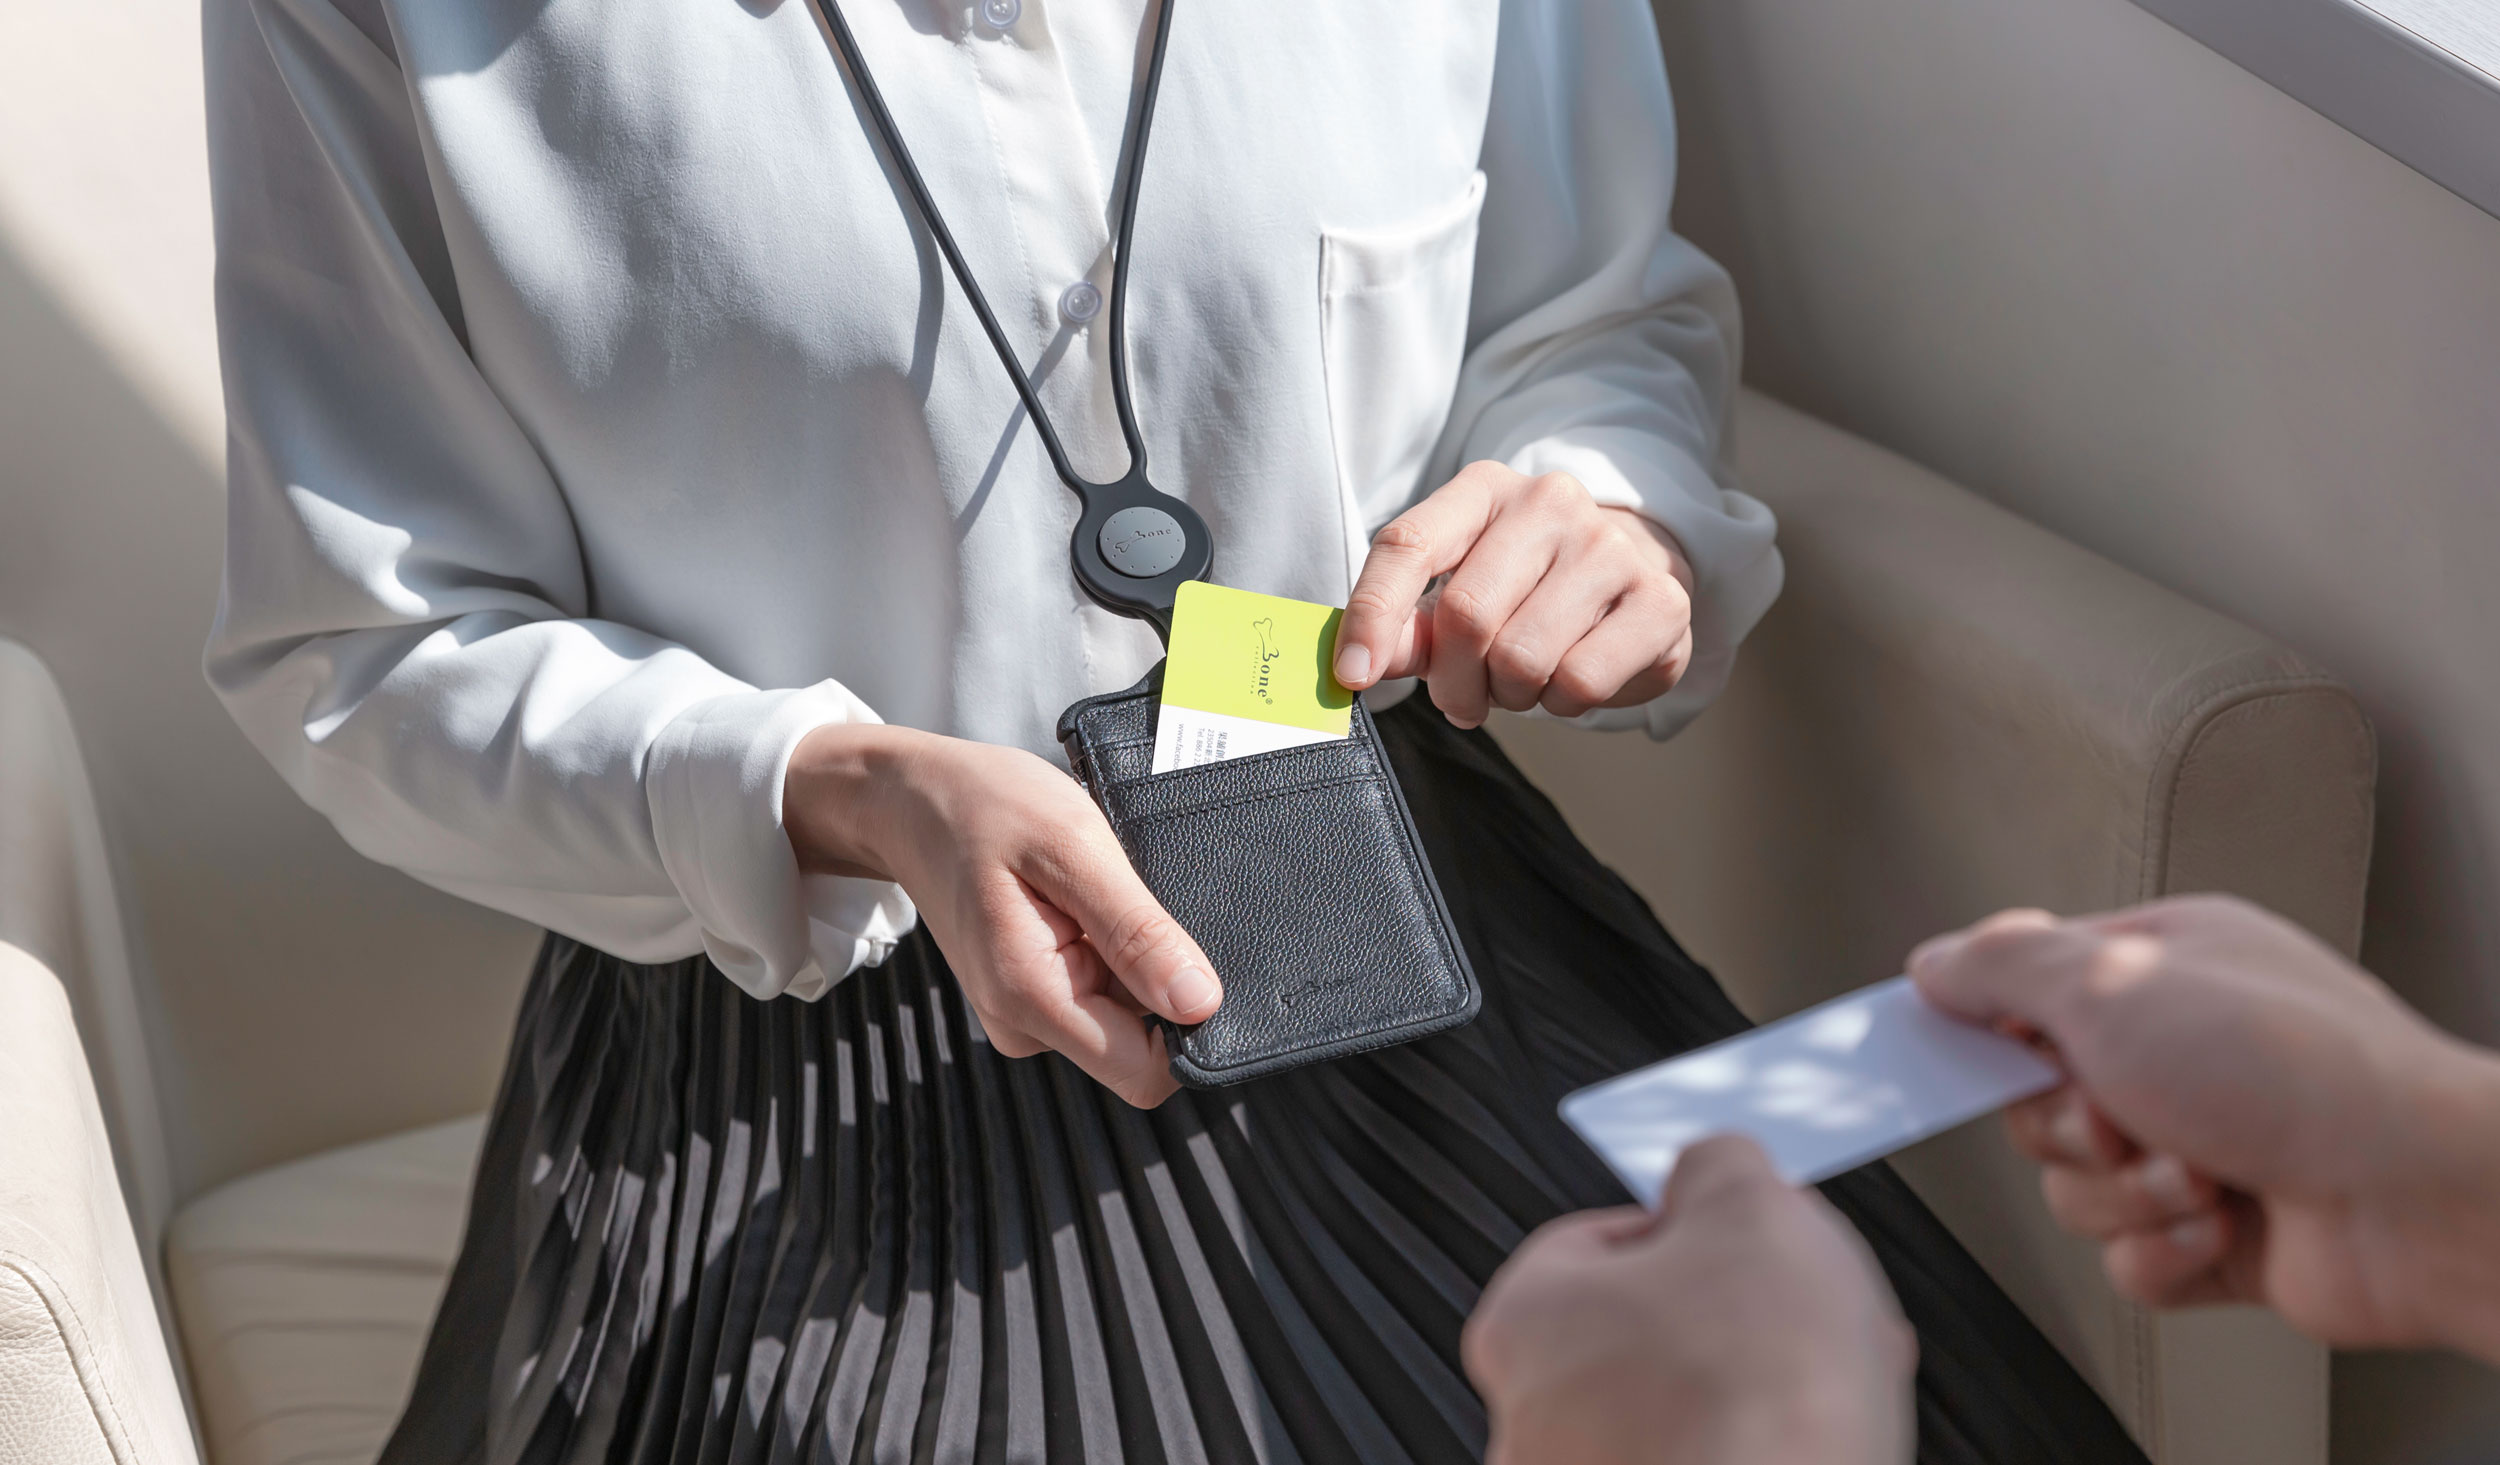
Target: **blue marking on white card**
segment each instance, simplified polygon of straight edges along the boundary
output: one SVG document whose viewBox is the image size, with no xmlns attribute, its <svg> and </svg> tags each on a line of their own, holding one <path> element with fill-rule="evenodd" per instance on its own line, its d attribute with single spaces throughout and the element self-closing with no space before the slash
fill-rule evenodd
<svg viewBox="0 0 2500 1465">
<path fill-rule="evenodd" d="M 1793 1184 L 1813 1184 L 2059 1084 L 2063 1075 L 2030 1045 L 1944 1014 L 1919 996 L 1906 976 L 1870 986 L 1742 1035 L 1578 1091 L 1562 1100 L 1560 1115 L 1601 1155 L 1634 1195 L 1654 1207 L 1680 1151 L 1706 1137 L 1729 1132 L 1745 1133 L 1762 1145 L 1780 1174 Z"/>
</svg>

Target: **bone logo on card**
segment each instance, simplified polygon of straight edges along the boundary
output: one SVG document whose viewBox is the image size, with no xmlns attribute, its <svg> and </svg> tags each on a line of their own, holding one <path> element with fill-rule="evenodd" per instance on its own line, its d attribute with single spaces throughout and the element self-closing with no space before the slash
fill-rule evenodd
<svg viewBox="0 0 2500 1465">
<path fill-rule="evenodd" d="M 1274 618 L 1262 618 L 1251 623 L 1258 640 L 1257 661 L 1253 691 L 1262 701 L 1270 705 L 1274 704 L 1271 686 L 1273 665 L 1283 654 L 1275 643 Z"/>
</svg>

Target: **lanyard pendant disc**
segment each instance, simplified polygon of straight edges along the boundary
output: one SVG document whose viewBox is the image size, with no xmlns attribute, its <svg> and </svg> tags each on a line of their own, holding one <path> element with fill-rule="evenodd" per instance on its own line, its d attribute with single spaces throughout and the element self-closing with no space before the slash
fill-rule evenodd
<svg viewBox="0 0 2500 1465">
<path fill-rule="evenodd" d="M 1172 610 L 1180 583 L 1207 578 L 1212 568 L 1211 534 L 1202 517 L 1186 503 L 1153 487 L 1139 472 L 1112 484 L 1086 484 L 1082 490 L 1084 506 L 1070 546 L 1075 575 L 1088 597 L 1109 611 L 1149 621 L 1168 640 Z"/>
</svg>

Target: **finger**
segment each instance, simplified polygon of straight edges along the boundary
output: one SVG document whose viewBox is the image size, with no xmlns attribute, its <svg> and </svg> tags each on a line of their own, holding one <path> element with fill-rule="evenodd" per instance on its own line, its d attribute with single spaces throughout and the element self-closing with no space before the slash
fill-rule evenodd
<svg viewBox="0 0 2500 1465">
<path fill-rule="evenodd" d="M 1549 556 L 1540 563 L 1535 551 L 1550 555 L 1552 543 L 1535 530 L 1504 532 L 1498 520 L 1478 542 L 1466 561 L 1431 603 L 1430 656 L 1424 672 L 1434 704 L 1457 726 L 1474 727 L 1483 723 L 1491 704 L 1488 657 L 1507 620 L 1534 589 L 1551 562 Z"/>
<path fill-rule="evenodd" d="M 1540 704 L 1563 657 L 1606 617 L 1612 605 L 1637 583 L 1637 568 L 1610 535 L 1604 543 L 1561 553 L 1502 625 L 1486 652 L 1489 696 L 1495 705 L 1520 713 Z"/>
<path fill-rule="evenodd" d="M 1083 939 L 1084 933 L 1078 922 L 1045 898 L 1035 895 L 1026 902 L 1029 908 L 1042 922 L 1048 931 L 1054 946 L 1064 946 Z"/>
<path fill-rule="evenodd" d="M 1017 1059 L 1029 1057 L 1046 1050 L 1047 1046 L 1036 1041 L 1003 1011 L 997 1001 L 977 996 L 975 983 L 962 982 L 969 1012 L 972 1035 L 976 1043 L 985 1043 L 1003 1057 Z M 981 984 L 981 992 L 997 991 L 996 984 Z"/>
<path fill-rule="evenodd" d="M 1500 507 L 1444 586 L 1433 608 L 1431 678 L 1437 704 L 1455 720 L 1481 721 L 1486 711 L 1485 699 L 1472 700 L 1462 706 L 1442 699 L 1446 679 L 1456 676 L 1455 688 L 1471 693 L 1479 687 L 1490 698 L 1495 648 L 1512 637 L 1512 621 L 1540 591 L 1552 586 L 1560 596 L 1571 596 L 1573 576 L 1563 574 L 1562 548 L 1570 522 L 1553 507 L 1551 493 L 1533 488 Z M 1570 643 L 1554 638 L 1549 665 Z M 1514 710 L 1534 705 L 1533 691 Z M 1585 492 L 1572 488 L 1585 507 Z M 1534 685 L 1541 690 L 1541 671 Z"/>
<path fill-rule="evenodd" d="M 2124 1233 L 2159 1228 L 2215 1209 L 2221 1203 L 2216 1185 L 2171 1155 L 2153 1155 L 2118 1170 L 2087 1170 L 2054 1164 L 2043 1171 L 2042 1188 L 2053 1215 L 2069 1232 L 2104 1241 Z"/>
<path fill-rule="evenodd" d="M 1542 1225 L 1506 1259 L 1486 1285 L 1461 1334 L 1462 1361 L 1468 1373 L 1487 1394 L 1497 1394 L 1523 1348 L 1535 1349 L 1538 1339 L 1551 1336 L 1554 1321 L 1569 1326 L 1578 1300 L 1587 1294 L 1591 1280 L 1622 1258 L 1624 1248 L 1658 1227 L 1657 1218 L 1639 1206 L 1625 1206 L 1568 1214 Z"/>
<path fill-rule="evenodd" d="M 1919 944 L 1908 957 L 1907 968 L 1913 975 L 1922 970 L 1947 966 L 1959 962 L 1972 942 L 1985 938 L 1997 938 L 2000 942 L 2018 933 L 2045 933 L 2055 931 L 2062 923 L 2054 913 L 2034 907 L 2018 907 L 2001 910 L 1963 929 L 1939 934 Z"/>
<path fill-rule="evenodd" d="M 2103 1248 L 2104 1269 L 2114 1287 L 2124 1296 L 2150 1306 L 2173 1307 L 2238 1300 L 2226 1274 L 2233 1224 L 2226 1211 L 2218 1209 L 2156 1228 L 2127 1233 L 2109 1241 Z"/>
<path fill-rule="evenodd" d="M 1101 995 L 1129 1014 L 1142 1018 L 1152 1015 L 1150 1010 L 1122 983 L 1114 977 L 1103 982 L 1099 990 Z M 1105 964 L 1102 968 L 1108 978 L 1108 968 Z"/>
<path fill-rule="evenodd" d="M 1485 720 L 1489 706 L 1489 690 L 1483 658 L 1485 639 L 1470 629 L 1464 638 L 1453 633 L 1453 625 L 1465 616 L 1472 627 L 1474 613 L 1463 600 L 1454 609 L 1445 591 L 1434 609 L 1431 633 L 1430 660 L 1422 672 L 1433 703 L 1451 723 L 1462 728 L 1475 728 Z"/>
<path fill-rule="evenodd" d="M 1351 690 L 1364 690 L 1383 677 L 1418 602 L 1430 580 L 1456 566 L 1483 531 L 1492 509 L 1491 483 L 1479 465 L 1468 470 L 1376 533 L 1340 623 L 1334 665 L 1338 680 Z"/>
<path fill-rule="evenodd" d="M 1049 1050 L 1049 1045 L 1029 1035 L 1016 1025 L 996 1017 L 982 1019 L 983 1032 L 993 1049 L 1004 1057 L 1014 1059 L 1029 1058 Z"/>
<path fill-rule="evenodd" d="M 1425 600 L 1407 615 L 1393 638 L 1387 665 L 1374 667 L 1374 675 L 1379 680 L 1423 675 L 1429 669 L 1432 655 L 1432 629 L 1431 598 L 1428 592 Z"/>
<path fill-rule="evenodd" d="M 1707 1138 L 1680 1151 L 1657 1208 L 1662 1224 L 1672 1226 L 1678 1217 L 1721 1206 L 1758 1204 L 1760 1196 L 1788 1189 L 1759 1145 L 1747 1136 L 1724 1134 Z"/>
<path fill-rule="evenodd" d="M 2167 897 L 2082 918 L 2082 923 L 2111 934 L 2169 936 L 2222 922 L 2280 923 L 2279 919 L 2237 897 L 2212 893 L 2196 893 Z"/>
<path fill-rule="evenodd" d="M 1971 1021 L 1991 1026 L 2012 1019 L 2056 1036 L 2045 1016 L 2067 985 L 2081 978 L 2092 939 L 2042 910 L 2011 910 L 1997 914 L 1964 931 L 1929 940 L 1912 953 L 1907 968 L 1922 995 L 1938 1007 Z"/>
<path fill-rule="evenodd" d="M 1088 806 L 1061 838 L 1036 844 L 1027 852 L 1027 868 L 1018 872 L 1044 899 L 1071 918 L 1112 975 L 1148 1010 L 1175 1023 L 1190 1025 L 1210 1018 L 1221 1002 L 1222 991 L 1211 964 L 1195 942 L 1148 891 L 1098 813 Z"/>
<path fill-rule="evenodd" d="M 1505 1268 L 1556 1263 L 1603 1254 L 1649 1233 L 1657 1224 L 1657 1217 L 1647 1209 L 1634 1204 L 1569 1213 L 1540 1225 L 1514 1252 Z"/>
<path fill-rule="evenodd" d="M 1120 998 L 1121 985 L 1089 944 L 1080 940 L 1054 953 L 1051 961 L 1015 973 L 1003 983 L 1008 1025 L 1043 1047 L 1059 1053 L 1107 1089 L 1136 1107 L 1153 1108 L 1175 1090 L 1161 1036 Z"/>
<path fill-rule="evenodd" d="M 1107 995 L 1099 993 L 1079 996 L 1063 1030 L 1070 1044 L 1059 1049 L 1095 1080 L 1138 1109 L 1154 1109 L 1176 1092 L 1179 1085 L 1170 1072 L 1168 1052 L 1161 1033 Z"/>
<path fill-rule="evenodd" d="M 1547 706 L 1559 714 L 1569 707 L 1573 716 L 1594 707 L 1630 705 L 1664 693 L 1690 661 L 1692 642 L 1688 602 L 1673 581 L 1653 581 L 1626 593 L 1560 661 L 1549 684 Z"/>
<path fill-rule="evenodd" d="M 2068 1084 L 2007 1109 L 2007 1130 L 2018 1152 L 2044 1163 L 2065 1164 L 2089 1170 L 2109 1170 L 2132 1159 L 2138 1151 L 2133 1141 L 2116 1128 L 2078 1088 Z"/>
<path fill-rule="evenodd" d="M 1807 1188 L 1795 1192 L 1817 1223 L 1846 1248 L 1865 1277 L 1874 1284 L 1884 1311 L 1897 1320 L 1902 1316 L 1900 1302 L 1872 1245 L 1854 1222 L 1817 1189 Z M 1905 1368 L 1914 1367 L 1916 1359 L 1915 1335 L 1904 1322 L 1901 1331 L 1906 1349 L 1900 1358 Z"/>
<path fill-rule="evenodd" d="M 1657 1214 L 1638 1204 L 1603 1208 L 1582 1213 L 1589 1229 L 1596 1239 L 1607 1247 L 1615 1247 L 1644 1238 L 1656 1230 L 1660 1221 Z"/>
</svg>

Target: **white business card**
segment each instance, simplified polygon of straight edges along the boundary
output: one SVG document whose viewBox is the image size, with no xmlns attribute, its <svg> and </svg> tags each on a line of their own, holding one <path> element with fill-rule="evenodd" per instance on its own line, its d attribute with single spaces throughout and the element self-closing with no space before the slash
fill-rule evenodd
<svg viewBox="0 0 2500 1465">
<path fill-rule="evenodd" d="M 1906 976 L 1854 992 L 1750 1032 L 1572 1093 L 1559 1106 L 1563 1118 L 1600 1154 L 1633 1194 L 1653 1207 L 1682 1149 L 1716 1133 L 1743 1133 L 1760 1143 L 1781 1175 L 1793 1184 L 1814 1184 L 2061 1083 L 2059 1070 L 2029 1045 L 1945 1014 L 1921 998 Z"/>
<path fill-rule="evenodd" d="M 1163 675 L 1151 772 L 1156 774 L 1348 737 L 1354 695 L 1335 680 L 1331 660 L 1343 611 L 1331 607 L 1192 580 L 1178 587 Z"/>
<path fill-rule="evenodd" d="M 1167 700 L 1159 709 L 1151 772 L 1159 773 L 1320 742 L 1341 740 L 1346 734 L 1318 730 L 1175 705 Z"/>
</svg>

